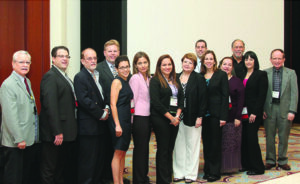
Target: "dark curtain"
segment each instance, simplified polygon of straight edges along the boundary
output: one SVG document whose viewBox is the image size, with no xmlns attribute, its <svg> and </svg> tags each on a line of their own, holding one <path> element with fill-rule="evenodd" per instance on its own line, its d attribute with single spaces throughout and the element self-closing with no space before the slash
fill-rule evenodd
<svg viewBox="0 0 300 184">
<path fill-rule="evenodd" d="M 81 50 L 90 47 L 96 50 L 98 58 L 99 58 L 98 62 L 104 61 L 103 48 L 105 42 L 111 39 L 115 39 L 119 41 L 120 45 L 121 54 L 127 54 L 127 0 L 81 0 Z"/>
<path fill-rule="evenodd" d="M 300 49 L 300 28 L 299 24 L 300 12 L 300 1 L 290 0 L 285 0 L 284 3 L 284 48 L 286 56 L 285 66 L 292 69 L 296 71 L 297 76 L 298 80 L 298 87 L 300 87 L 299 83 L 300 69 L 300 65 L 299 58 L 296 56 L 300 56 L 296 53 L 298 53 Z M 297 112 L 294 122 L 296 123 L 300 123 L 300 116 Z M 298 103 L 298 112 L 299 112 L 299 101 Z"/>
</svg>

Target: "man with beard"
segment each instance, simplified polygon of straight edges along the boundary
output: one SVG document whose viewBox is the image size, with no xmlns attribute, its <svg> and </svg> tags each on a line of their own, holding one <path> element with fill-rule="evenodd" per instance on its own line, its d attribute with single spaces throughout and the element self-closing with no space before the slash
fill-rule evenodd
<svg viewBox="0 0 300 184">
<path fill-rule="evenodd" d="M 232 48 L 232 53 L 233 53 L 232 57 L 234 66 L 233 75 L 235 75 L 240 78 L 244 77 L 243 76 L 244 70 L 245 70 L 243 60 L 243 54 L 245 50 L 245 45 L 243 41 L 239 39 L 237 39 L 233 41 L 231 46 Z"/>
</svg>

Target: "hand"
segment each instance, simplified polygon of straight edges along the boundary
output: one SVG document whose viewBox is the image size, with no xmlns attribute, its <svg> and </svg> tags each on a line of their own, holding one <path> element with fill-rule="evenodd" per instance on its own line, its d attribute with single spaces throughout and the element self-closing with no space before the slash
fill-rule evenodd
<svg viewBox="0 0 300 184">
<path fill-rule="evenodd" d="M 115 131 L 116 129 L 116 136 L 119 137 L 122 135 L 122 130 L 121 126 L 116 126 Z"/>
<path fill-rule="evenodd" d="M 54 144 L 57 146 L 61 145 L 63 141 L 63 134 L 59 134 L 55 136 Z"/>
<path fill-rule="evenodd" d="M 220 120 L 220 127 L 224 126 L 226 123 L 226 121 Z"/>
<path fill-rule="evenodd" d="M 195 128 L 199 128 L 202 124 L 202 118 L 198 118 L 196 119 Z"/>
<path fill-rule="evenodd" d="M 26 147 L 26 143 L 27 142 L 23 141 L 19 143 L 18 144 L 18 148 L 21 149 L 25 149 Z"/>
<path fill-rule="evenodd" d="M 106 116 L 105 117 L 100 119 L 101 120 L 107 120 L 109 116 L 109 112 L 108 109 L 104 109 L 105 112 L 106 110 Z"/>
<path fill-rule="evenodd" d="M 291 113 L 288 113 L 287 119 L 290 121 L 293 121 L 295 117 L 295 114 Z"/>
<path fill-rule="evenodd" d="M 249 123 L 254 123 L 255 121 L 256 115 L 252 114 L 251 114 L 249 118 Z"/>
<path fill-rule="evenodd" d="M 237 119 L 235 119 L 234 122 L 235 127 L 239 127 L 241 123 L 241 121 Z"/>
<path fill-rule="evenodd" d="M 267 117 L 267 115 L 265 111 L 263 114 L 263 119 L 266 119 Z"/>
<path fill-rule="evenodd" d="M 174 125 L 175 127 L 179 125 L 178 124 L 180 123 L 180 121 L 179 117 L 174 117 L 171 122 L 170 124 Z"/>
</svg>

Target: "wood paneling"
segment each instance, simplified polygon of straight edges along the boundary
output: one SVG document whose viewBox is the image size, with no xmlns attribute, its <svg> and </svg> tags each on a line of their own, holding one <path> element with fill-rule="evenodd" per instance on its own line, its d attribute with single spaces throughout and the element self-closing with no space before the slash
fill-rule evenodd
<svg viewBox="0 0 300 184">
<path fill-rule="evenodd" d="M 8 77 L 12 70 L 11 63 L 13 53 L 18 50 L 26 50 L 31 54 L 32 60 L 31 70 L 28 75 L 31 81 L 33 90 L 37 101 L 38 109 L 40 109 L 39 96 L 40 92 L 39 91 L 40 82 L 43 74 L 49 70 L 50 66 L 50 41 L 49 43 L 50 35 L 50 4 L 49 0 L 42 0 L 38 1 L 32 0 L 0 0 L 0 41 L 1 39 L 0 46 L 0 84 L 2 84 L 3 80 Z"/>
</svg>

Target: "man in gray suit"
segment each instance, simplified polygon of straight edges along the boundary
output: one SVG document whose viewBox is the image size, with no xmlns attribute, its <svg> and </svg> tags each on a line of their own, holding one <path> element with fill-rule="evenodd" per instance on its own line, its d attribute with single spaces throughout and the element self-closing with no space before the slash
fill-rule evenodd
<svg viewBox="0 0 300 184">
<path fill-rule="evenodd" d="M 275 137 L 278 129 L 279 144 L 278 145 L 278 166 L 284 170 L 289 170 L 291 169 L 288 163 L 287 151 L 288 145 L 288 140 L 293 120 L 297 111 L 298 95 L 297 77 L 295 71 L 287 68 L 283 66 L 285 59 L 285 55 L 283 50 L 279 49 L 274 49 L 271 53 L 270 60 L 273 66 L 266 70 L 268 76 L 269 86 L 265 103 L 264 110 L 264 123 L 266 134 L 266 162 L 265 169 L 270 170 L 271 168 L 276 166 L 276 160 Z"/>
<path fill-rule="evenodd" d="M 38 119 L 35 100 L 30 81 L 26 76 L 30 69 L 31 61 L 31 55 L 26 51 L 18 51 L 14 53 L 12 63 L 13 71 L 9 77 L 2 84 L 0 92 L 0 102 L 2 107 L 2 111 L 1 142 L 4 147 L 5 166 L 4 177 L 4 183 L 12 183 L 16 184 L 27 183 L 32 183 L 32 179 L 29 177 L 33 171 L 31 167 L 34 160 L 31 156 L 35 155 L 36 145 L 39 139 L 38 124 Z"/>
</svg>

